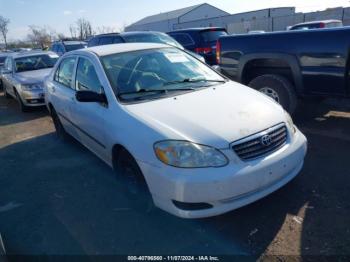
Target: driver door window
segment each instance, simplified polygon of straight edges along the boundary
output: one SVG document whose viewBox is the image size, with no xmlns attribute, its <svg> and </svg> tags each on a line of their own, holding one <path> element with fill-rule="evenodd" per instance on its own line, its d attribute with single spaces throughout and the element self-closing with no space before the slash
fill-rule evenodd
<svg viewBox="0 0 350 262">
<path fill-rule="evenodd" d="M 75 86 L 77 91 L 82 90 L 88 90 L 93 91 L 97 93 L 101 93 L 101 84 L 99 80 L 95 69 L 92 63 L 88 60 L 84 58 L 79 58 L 77 69 Z"/>
</svg>

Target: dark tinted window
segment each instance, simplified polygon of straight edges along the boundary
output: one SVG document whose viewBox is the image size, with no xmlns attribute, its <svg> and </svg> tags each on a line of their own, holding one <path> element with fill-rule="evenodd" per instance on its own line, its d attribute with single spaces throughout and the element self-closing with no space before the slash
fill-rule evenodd
<svg viewBox="0 0 350 262">
<path fill-rule="evenodd" d="M 123 39 L 122 38 L 118 36 L 114 36 L 113 39 L 113 43 L 124 43 Z"/>
<path fill-rule="evenodd" d="M 80 49 L 84 48 L 86 46 L 83 44 L 67 44 L 69 45 L 65 45 L 66 50 L 67 52 Z"/>
<path fill-rule="evenodd" d="M 194 42 L 190 35 L 185 33 L 177 33 L 175 34 L 171 34 L 172 37 L 177 41 L 184 46 L 186 46 L 193 45 L 194 43 Z"/>
<path fill-rule="evenodd" d="M 76 83 L 76 90 L 89 90 L 94 91 L 98 93 L 100 93 L 101 89 L 101 85 L 94 67 L 92 63 L 88 60 L 80 57 L 77 68 Z"/>
<path fill-rule="evenodd" d="M 56 52 L 60 53 L 64 53 L 64 51 L 65 53 L 64 48 L 62 44 L 57 44 L 56 47 Z"/>
<path fill-rule="evenodd" d="M 54 80 L 70 88 L 71 88 L 71 84 L 74 72 L 75 58 L 70 57 L 70 58 L 63 59 L 56 71 L 54 78 Z"/>
<path fill-rule="evenodd" d="M 221 31 L 207 31 L 201 32 L 201 36 L 204 42 L 215 42 L 222 36 L 223 36 L 227 35 L 226 31 L 219 30 Z"/>
<path fill-rule="evenodd" d="M 105 37 L 100 37 L 99 45 L 105 45 L 112 44 L 113 42 L 113 37 L 111 36 L 103 36 Z"/>
<path fill-rule="evenodd" d="M 4 63 L 4 62 L 6 58 L 7 57 L 0 57 L 0 63 Z"/>
<path fill-rule="evenodd" d="M 89 42 L 88 45 L 89 47 L 96 46 L 98 45 L 99 39 L 98 37 L 94 37 L 96 38 L 92 38 Z"/>
</svg>

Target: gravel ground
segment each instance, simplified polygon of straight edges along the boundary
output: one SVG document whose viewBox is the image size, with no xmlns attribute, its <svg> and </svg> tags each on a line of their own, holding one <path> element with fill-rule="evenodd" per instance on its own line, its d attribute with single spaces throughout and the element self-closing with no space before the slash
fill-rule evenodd
<svg viewBox="0 0 350 262">
<path fill-rule="evenodd" d="M 230 213 L 212 218 L 195 220 L 185 220 L 174 217 L 160 210 L 149 214 L 139 213 L 130 208 L 111 169 L 77 142 L 64 143 L 56 138 L 52 122 L 45 109 L 39 109 L 29 113 L 21 113 L 15 101 L 5 99 L 0 92 L 0 231 L 8 254 L 47 255 L 105 254 L 176 255 L 182 254 L 235 255 L 252 255 L 256 258 L 267 258 L 278 261 L 284 258 L 294 259 L 307 258 L 319 260 L 325 256 L 343 260 L 350 257 L 350 106 L 349 101 L 303 102 L 295 118 L 295 122 L 308 138 L 309 149 L 304 168 L 298 177 L 286 186 L 273 194 L 257 202 Z"/>
</svg>

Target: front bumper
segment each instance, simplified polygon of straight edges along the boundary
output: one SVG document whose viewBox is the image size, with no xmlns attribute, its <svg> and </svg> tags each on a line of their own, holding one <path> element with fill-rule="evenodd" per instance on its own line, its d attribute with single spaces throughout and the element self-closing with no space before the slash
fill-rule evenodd
<svg viewBox="0 0 350 262">
<path fill-rule="evenodd" d="M 221 168 L 185 169 L 176 168 L 164 165 L 156 166 L 138 161 L 139 165 L 144 174 L 155 204 L 156 206 L 177 216 L 185 218 L 198 218 L 214 216 L 225 213 L 251 203 L 266 196 L 280 188 L 289 182 L 299 173 L 302 168 L 307 148 L 307 142 L 305 137 L 298 129 L 293 140 L 278 150 L 265 157 L 252 161 L 244 162 L 237 157 L 232 149 L 222 150 L 229 159 L 231 164 Z M 173 200 L 184 203 L 204 203 L 209 204 L 213 207 L 199 210 L 185 210 L 180 208 L 174 204 Z"/>
<path fill-rule="evenodd" d="M 20 96 L 24 105 L 26 106 L 33 107 L 40 106 L 44 106 L 45 104 L 44 94 L 44 90 L 40 89 L 36 89 L 38 90 L 24 91 L 23 89 L 20 93 Z"/>
</svg>

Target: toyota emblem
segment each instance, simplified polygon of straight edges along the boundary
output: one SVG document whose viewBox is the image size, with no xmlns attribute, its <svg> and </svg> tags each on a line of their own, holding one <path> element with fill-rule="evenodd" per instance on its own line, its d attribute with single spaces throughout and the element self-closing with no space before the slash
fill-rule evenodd
<svg viewBox="0 0 350 262">
<path fill-rule="evenodd" d="M 266 147 L 271 145 L 272 141 L 271 136 L 269 135 L 265 135 L 263 136 L 262 136 L 260 141 L 262 145 Z"/>
</svg>

